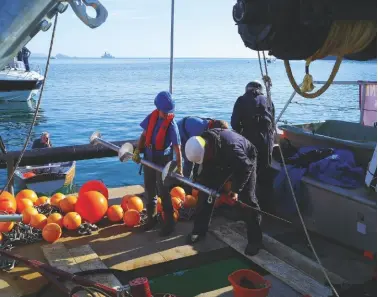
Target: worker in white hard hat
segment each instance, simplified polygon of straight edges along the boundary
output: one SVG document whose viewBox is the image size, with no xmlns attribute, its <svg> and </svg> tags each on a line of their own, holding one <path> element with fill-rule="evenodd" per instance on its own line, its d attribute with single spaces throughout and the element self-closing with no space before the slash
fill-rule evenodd
<svg viewBox="0 0 378 297">
<path fill-rule="evenodd" d="M 232 185 L 231 190 L 228 194 L 230 200 L 235 202 L 239 199 L 245 203 L 255 208 L 259 209 L 258 201 L 255 195 L 256 173 L 256 162 L 257 154 L 256 149 L 246 138 L 231 130 L 225 129 L 211 129 L 206 131 L 200 136 L 196 136 L 192 137 L 186 142 L 185 149 L 186 156 L 189 161 L 200 164 L 198 175 L 196 181 L 210 188 L 219 189 L 227 180 L 232 179 Z M 199 202 L 192 232 L 187 238 L 188 242 L 192 244 L 202 239 L 207 233 L 215 200 L 208 201 L 206 193 L 200 192 L 199 197 Z M 262 240 L 262 233 L 259 224 L 259 216 L 254 212 L 246 208 L 240 208 L 241 215 L 247 226 L 247 232 L 248 244 L 244 252 L 248 255 L 253 255 L 257 254 L 261 246 Z"/>
<path fill-rule="evenodd" d="M 259 199 L 260 205 L 264 211 L 274 211 L 273 196 L 273 176 L 270 169 L 274 142 L 275 124 L 275 110 L 273 102 L 269 103 L 266 97 L 263 93 L 263 85 L 257 80 L 247 83 L 244 95 L 239 97 L 235 102 L 231 118 L 231 125 L 234 130 L 248 139 L 256 148 L 258 153 L 257 164 L 257 179 L 256 194 Z"/>
</svg>

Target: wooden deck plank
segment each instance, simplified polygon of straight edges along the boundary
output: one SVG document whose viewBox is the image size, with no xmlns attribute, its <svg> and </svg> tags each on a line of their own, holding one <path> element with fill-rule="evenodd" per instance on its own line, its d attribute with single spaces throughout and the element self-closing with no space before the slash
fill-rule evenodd
<svg viewBox="0 0 378 297">
<path fill-rule="evenodd" d="M 276 240 L 270 236 L 264 233 L 263 236 L 263 241 L 264 249 L 273 255 L 286 262 L 290 265 L 302 271 L 319 282 L 323 284 L 327 284 L 328 283 L 323 273 L 320 265 L 316 262 L 304 255 L 298 252 L 284 244 Z M 237 222 L 229 223 L 228 226 L 231 229 L 242 235 L 246 233 L 246 227 L 244 222 Z M 326 269 L 326 271 L 330 279 L 333 284 L 344 284 L 348 282 L 340 276 Z"/>
<path fill-rule="evenodd" d="M 47 245 L 43 245 L 41 248 L 48 263 L 52 266 L 70 273 L 76 273 L 81 271 L 79 267 L 72 257 L 68 250 L 63 243 L 56 243 Z"/>
<path fill-rule="evenodd" d="M 89 245 L 85 245 L 80 247 L 70 249 L 69 252 L 73 258 L 77 265 L 81 271 L 86 271 L 100 269 L 109 269 L 100 259 L 97 254 L 93 251 Z M 122 285 L 118 279 L 111 273 L 103 274 L 90 275 L 86 276 L 91 280 L 108 286 L 114 288 Z"/>
<path fill-rule="evenodd" d="M 9 283 L 6 281 L 2 279 L 0 279 L 0 297 L 21 297 L 22 295 L 18 291 L 11 287 Z"/>
<path fill-rule="evenodd" d="M 266 270 L 274 276 L 288 285 L 298 292 L 304 294 L 308 294 L 313 297 L 327 297 L 332 295 L 331 289 L 319 283 L 299 270 L 289 265 L 285 262 L 274 256 L 265 250 L 261 250 L 257 255 L 251 257 L 251 256 L 244 255 L 244 250 L 247 243 L 247 240 L 242 236 L 228 227 L 227 225 L 223 225 L 212 230 L 213 233 L 226 243 L 252 261 Z"/>
<path fill-rule="evenodd" d="M 49 264 L 54 267 L 70 273 L 76 273 L 81 271 L 79 267 L 72 257 L 68 250 L 63 243 L 55 243 L 53 244 L 45 245 L 41 247 L 44 255 Z M 70 290 L 76 286 L 73 282 L 65 282 L 65 287 Z M 85 297 L 90 295 L 83 292 L 77 293 L 78 297 Z"/>
</svg>

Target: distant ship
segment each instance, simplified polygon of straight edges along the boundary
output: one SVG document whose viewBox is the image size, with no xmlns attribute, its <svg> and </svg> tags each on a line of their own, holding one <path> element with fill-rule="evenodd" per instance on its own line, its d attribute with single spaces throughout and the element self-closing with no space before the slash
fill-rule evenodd
<svg viewBox="0 0 378 297">
<path fill-rule="evenodd" d="M 103 56 L 100 57 L 103 58 L 116 58 L 113 56 L 109 53 L 105 52 Z"/>
</svg>

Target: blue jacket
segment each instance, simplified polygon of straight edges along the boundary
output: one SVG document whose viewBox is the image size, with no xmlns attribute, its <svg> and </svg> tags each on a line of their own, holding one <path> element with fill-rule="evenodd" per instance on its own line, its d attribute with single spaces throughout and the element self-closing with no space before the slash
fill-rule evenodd
<svg viewBox="0 0 378 297">
<path fill-rule="evenodd" d="M 189 138 L 193 136 L 199 136 L 208 128 L 209 122 L 210 119 L 205 119 L 200 117 L 192 116 L 188 116 L 178 121 L 177 124 L 179 131 L 182 145 L 185 146 L 186 143 Z"/>
<path fill-rule="evenodd" d="M 185 145 L 188 139 L 193 136 L 199 136 L 208 129 L 210 119 L 203 118 L 194 116 L 188 116 L 178 121 L 177 124 L 180 136 L 182 147 L 182 151 L 184 162 L 183 166 L 183 170 L 184 176 L 189 177 L 193 167 L 193 163 L 188 160 L 185 153 Z"/>
</svg>

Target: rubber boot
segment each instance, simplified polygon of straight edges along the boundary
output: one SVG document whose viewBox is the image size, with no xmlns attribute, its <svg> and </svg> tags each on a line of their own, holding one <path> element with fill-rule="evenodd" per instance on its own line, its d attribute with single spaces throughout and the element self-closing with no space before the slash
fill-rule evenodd
<svg viewBox="0 0 378 297">
<path fill-rule="evenodd" d="M 156 226 L 158 222 L 157 217 L 157 207 L 155 206 L 153 207 L 147 207 L 147 221 L 143 227 L 144 232 L 145 231 L 148 231 L 152 229 Z"/>
<path fill-rule="evenodd" d="M 165 222 L 164 222 L 160 232 L 159 235 L 162 237 L 168 236 L 174 231 L 175 225 L 173 214 L 173 213 L 169 215 L 166 215 Z"/>
<path fill-rule="evenodd" d="M 248 243 L 245 249 L 244 254 L 250 256 L 255 256 L 259 251 L 262 247 L 262 244 L 260 243 Z"/>
</svg>

